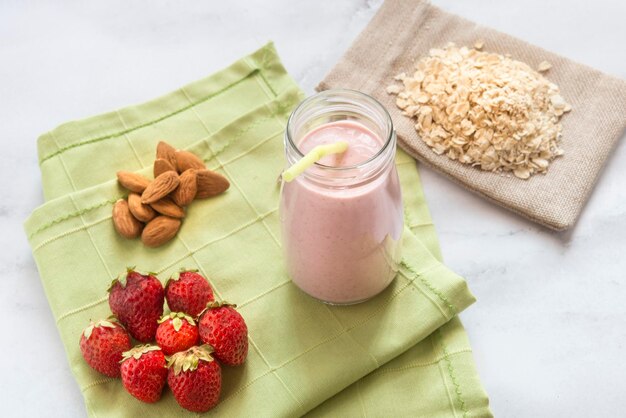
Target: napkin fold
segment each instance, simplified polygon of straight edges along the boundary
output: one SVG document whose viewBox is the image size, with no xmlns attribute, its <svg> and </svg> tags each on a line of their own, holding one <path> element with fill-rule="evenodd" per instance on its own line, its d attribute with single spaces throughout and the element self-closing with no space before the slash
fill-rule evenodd
<svg viewBox="0 0 626 418">
<path fill-rule="evenodd" d="M 439 171 L 455 182 L 489 200 L 533 221 L 555 230 L 565 230 L 574 225 L 587 201 L 605 163 L 626 128 L 626 82 L 532 45 L 508 35 L 480 25 L 444 11 L 423 0 L 386 0 L 376 15 L 337 64 L 317 87 L 321 90 L 332 88 L 351 88 L 370 94 L 383 103 L 390 112 L 398 134 L 399 145 L 415 158 Z M 562 148 L 565 155 L 554 160 L 545 175 L 535 175 L 527 180 L 485 171 L 436 154 L 419 137 L 414 127 L 414 121 L 402 115 L 395 103 L 395 97 L 386 93 L 386 87 L 394 83 L 394 76 L 403 72 L 410 74 L 414 71 L 414 61 L 428 54 L 431 48 L 443 47 L 449 42 L 472 47 L 479 40 L 484 41 L 484 51 L 507 54 L 536 68 L 544 59 L 553 65 L 545 76 L 560 87 L 561 94 L 574 109 L 562 118 L 563 132 Z"/>
<path fill-rule="evenodd" d="M 397 277 L 387 290 L 369 302 L 349 307 L 333 307 L 315 301 L 294 286 L 285 273 L 280 246 L 277 208 L 279 192 L 275 179 L 284 166 L 282 138 L 289 112 L 304 96 L 283 67 L 271 43 L 220 72 L 153 101 L 64 125 L 40 137 L 38 144 L 43 187 L 47 202 L 35 210 L 24 225 L 49 303 L 66 350 L 68 360 L 85 399 L 87 410 L 93 417 L 162 416 L 197 416 L 179 407 L 168 390 L 157 404 L 143 404 L 126 393 L 119 380 L 104 377 L 87 366 L 78 348 L 79 335 L 89 320 L 109 316 L 106 287 L 128 265 L 156 272 L 163 282 L 181 267 L 196 268 L 209 279 L 218 298 L 237 303 L 248 325 L 250 349 L 246 364 L 237 368 L 223 367 L 223 390 L 220 404 L 204 415 L 273 417 L 305 415 L 380 416 L 413 416 L 433 413 L 443 416 L 489 416 L 488 400 L 479 383 L 464 330 L 456 315 L 475 301 L 463 279 L 440 263 L 436 237 L 419 183 L 417 168 L 411 158 L 399 151 L 397 161 L 405 200 L 407 229 L 404 238 L 404 263 Z M 229 191 L 215 198 L 193 202 L 175 240 L 155 250 L 143 246 L 139 240 L 126 240 L 117 235 L 111 223 L 112 204 L 126 193 L 114 180 L 117 169 L 133 170 L 150 175 L 156 143 L 162 139 L 201 156 L 210 168 L 221 172 L 232 182 Z"/>
</svg>

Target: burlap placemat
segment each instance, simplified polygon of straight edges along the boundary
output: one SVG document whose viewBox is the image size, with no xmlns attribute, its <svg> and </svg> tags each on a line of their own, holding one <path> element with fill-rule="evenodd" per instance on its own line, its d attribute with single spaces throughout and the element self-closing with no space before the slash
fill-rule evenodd
<svg viewBox="0 0 626 418">
<path fill-rule="evenodd" d="M 466 188 L 510 210 L 555 230 L 566 230 L 575 223 L 606 161 L 626 126 L 626 82 L 504 34 L 443 11 L 425 1 L 409 0 L 387 0 L 377 14 L 339 62 L 318 86 L 318 91 L 333 88 L 350 88 L 368 93 L 385 105 L 393 118 L 401 147 L 414 157 L 438 170 Z M 460 45 L 472 46 L 478 40 L 485 40 L 484 51 L 511 54 L 512 58 L 525 62 L 535 69 L 541 61 L 547 60 L 553 66 L 545 77 L 559 85 L 562 95 L 574 110 L 562 119 L 564 156 L 553 160 L 546 175 L 537 175 L 525 180 L 484 171 L 435 154 L 418 136 L 412 120 L 402 115 L 395 104 L 395 96 L 388 95 L 384 89 L 392 83 L 395 75 L 402 72 L 412 73 L 415 59 L 426 55 L 430 48 L 443 46 L 450 41 Z"/>
</svg>

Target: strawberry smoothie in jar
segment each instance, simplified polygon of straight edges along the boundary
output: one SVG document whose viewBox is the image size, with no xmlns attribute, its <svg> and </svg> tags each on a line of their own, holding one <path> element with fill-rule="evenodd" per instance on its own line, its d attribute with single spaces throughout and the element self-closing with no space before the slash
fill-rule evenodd
<svg viewBox="0 0 626 418">
<path fill-rule="evenodd" d="M 305 292 L 321 301 L 333 304 L 350 304 L 364 301 L 383 291 L 395 277 L 400 259 L 401 238 L 403 229 L 403 212 L 401 192 L 395 164 L 396 137 L 390 116 L 382 105 L 370 96 L 352 90 L 329 90 L 306 99 L 296 108 L 290 117 L 285 134 L 285 150 L 288 166 L 292 166 L 316 146 L 344 142 L 349 146 L 344 152 L 325 156 L 289 182 L 283 182 L 280 203 L 280 216 L 282 231 L 282 242 L 288 274 L 294 283 Z"/>
</svg>

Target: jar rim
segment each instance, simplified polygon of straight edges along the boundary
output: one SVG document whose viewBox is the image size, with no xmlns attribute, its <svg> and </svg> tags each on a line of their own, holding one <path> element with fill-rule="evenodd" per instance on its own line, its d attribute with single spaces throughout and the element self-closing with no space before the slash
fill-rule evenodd
<svg viewBox="0 0 626 418">
<path fill-rule="evenodd" d="M 357 90 L 351 89 L 329 89 L 312 95 L 300 102 L 292 112 L 287 122 L 286 133 L 286 137 L 290 146 L 301 159 L 304 155 L 293 140 L 290 130 L 293 119 L 302 108 L 313 101 L 320 98 L 347 95 L 355 96 L 368 102 L 380 111 L 385 120 L 385 124 L 388 129 L 388 134 L 381 148 L 372 156 L 366 160 L 353 165 L 337 167 L 315 162 L 314 166 L 323 170 L 342 172 L 361 168 L 371 163 L 383 155 L 392 143 L 394 136 L 394 132 L 393 123 L 390 115 L 386 108 L 377 100 L 373 97 Z"/>
</svg>

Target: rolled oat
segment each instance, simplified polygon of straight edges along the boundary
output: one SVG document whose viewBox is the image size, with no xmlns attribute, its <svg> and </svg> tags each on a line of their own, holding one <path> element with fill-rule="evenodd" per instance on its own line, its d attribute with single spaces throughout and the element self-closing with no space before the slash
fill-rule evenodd
<svg viewBox="0 0 626 418">
<path fill-rule="evenodd" d="M 431 49 L 428 55 L 417 62 L 415 71 L 412 75 L 400 74 L 394 78 L 404 84 L 387 86 L 387 93 L 397 95 L 396 103 L 403 114 L 416 120 L 415 128 L 424 142 L 436 153 L 488 171 L 499 172 L 511 172 L 520 179 L 527 179 L 533 174 L 546 172 L 551 160 L 563 154 L 560 144 L 563 129 L 558 119 L 572 108 L 559 94 L 559 88 L 526 64 L 498 54 L 480 51 L 484 42 L 478 41 L 473 48 L 459 47 L 451 43 L 440 49 Z M 548 71 L 550 63 L 543 62 L 539 65 L 540 71 Z"/>
</svg>

